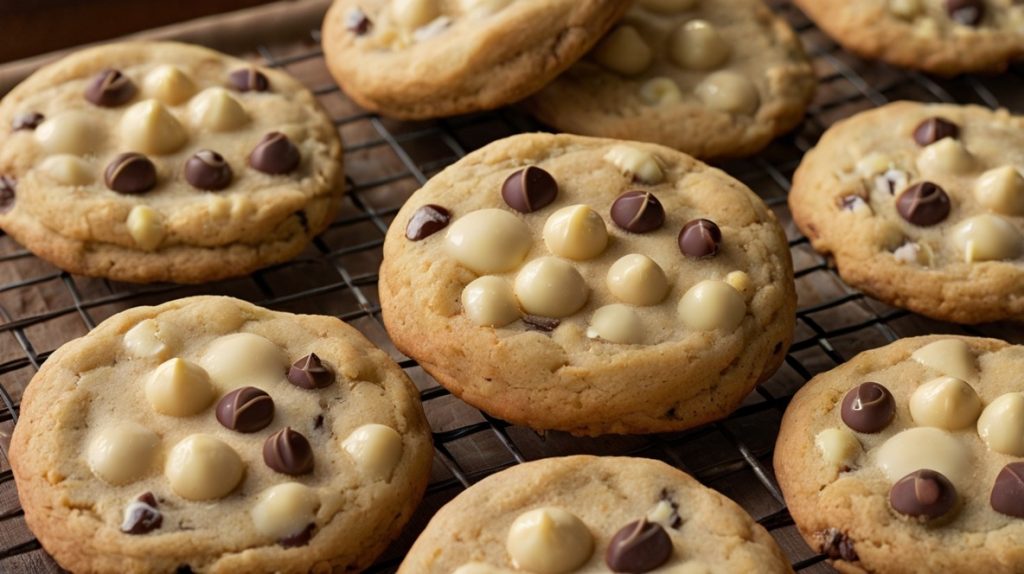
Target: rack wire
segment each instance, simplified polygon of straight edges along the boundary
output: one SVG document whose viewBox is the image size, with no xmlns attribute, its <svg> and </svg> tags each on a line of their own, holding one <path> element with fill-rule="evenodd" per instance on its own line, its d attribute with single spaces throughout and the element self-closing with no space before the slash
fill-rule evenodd
<svg viewBox="0 0 1024 574">
<path fill-rule="evenodd" d="M 1004 75 L 989 77 L 964 76 L 947 81 L 862 61 L 844 52 L 786 0 L 768 2 L 797 30 L 814 63 L 821 87 L 803 125 L 753 158 L 722 163 L 721 167 L 751 187 L 775 211 L 788 233 L 795 265 L 799 300 L 796 338 L 779 373 L 758 387 L 735 413 L 722 421 L 685 432 L 643 437 L 576 438 L 557 432 L 541 434 L 497 420 L 457 400 L 390 344 L 382 325 L 376 287 L 384 233 L 402 202 L 431 176 L 474 149 L 507 135 L 545 129 L 514 108 L 428 122 L 396 122 L 362 110 L 348 100 L 326 72 L 316 31 L 298 45 L 260 47 L 259 54 L 267 65 L 287 70 L 307 84 L 330 113 L 345 142 L 347 197 L 339 218 L 298 258 L 242 278 L 201 286 L 136 286 L 69 275 L 38 259 L 3 235 L 0 241 L 0 572 L 61 572 L 25 525 L 6 453 L 24 386 L 54 349 L 71 338 L 84 335 L 104 318 L 126 308 L 202 293 L 237 296 L 271 308 L 295 312 L 333 314 L 351 323 L 392 354 L 418 385 L 433 431 L 436 458 L 425 500 L 402 535 L 368 572 L 379 574 L 393 572 L 412 541 L 439 507 L 480 478 L 526 460 L 575 453 L 631 455 L 661 459 L 686 471 L 740 503 L 777 539 L 798 572 L 835 572 L 799 538 L 773 475 L 771 455 L 781 416 L 793 393 L 816 373 L 828 370 L 859 352 L 907 336 L 936 332 L 994 336 L 1022 344 L 1023 335 L 1008 324 L 966 327 L 933 321 L 878 303 L 845 285 L 823 257 L 815 253 L 793 226 L 786 204 L 792 171 L 829 125 L 858 111 L 898 99 L 972 103 L 1024 112 L 1024 98 L 1015 95 L 1024 79 L 1024 66 L 1017 65 Z"/>
</svg>

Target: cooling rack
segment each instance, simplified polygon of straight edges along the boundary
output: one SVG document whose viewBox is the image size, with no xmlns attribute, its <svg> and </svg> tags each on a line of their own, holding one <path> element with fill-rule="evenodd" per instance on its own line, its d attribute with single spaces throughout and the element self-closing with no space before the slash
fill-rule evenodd
<svg viewBox="0 0 1024 574">
<path fill-rule="evenodd" d="M 559 432 L 540 434 L 487 416 L 452 396 L 390 344 L 381 322 L 377 285 L 384 233 L 403 201 L 434 174 L 476 148 L 510 134 L 546 129 L 515 108 L 428 122 L 396 122 L 362 110 L 345 97 L 326 72 L 316 30 L 297 43 L 259 47 L 258 56 L 268 65 L 287 70 L 311 88 L 333 119 L 345 143 L 347 196 L 339 217 L 298 258 L 243 278 L 200 286 L 137 286 L 69 275 L 34 257 L 5 235 L 0 240 L 0 572 L 60 572 L 25 525 L 6 453 L 24 387 L 53 350 L 120 310 L 201 293 L 231 295 L 282 311 L 333 314 L 354 325 L 397 360 L 419 387 L 435 440 L 434 468 L 425 499 L 406 531 L 368 571 L 377 574 L 394 572 L 406 550 L 438 507 L 481 478 L 525 460 L 576 453 L 631 455 L 660 459 L 680 468 L 740 503 L 776 538 L 799 573 L 834 572 L 820 556 L 806 546 L 795 529 L 774 478 L 771 456 L 782 413 L 793 393 L 813 375 L 833 367 L 861 351 L 907 336 L 938 332 L 993 336 L 1022 344 L 1024 335 L 1012 325 L 960 326 L 933 321 L 884 305 L 848 287 L 795 229 L 785 203 L 791 176 L 801 157 L 829 125 L 856 112 L 897 99 L 973 103 L 1024 113 L 1024 97 L 1018 96 L 1024 75 L 1022 64 L 994 77 L 963 76 L 949 81 L 862 61 L 845 53 L 786 0 L 769 2 L 799 33 L 813 61 L 821 86 L 803 125 L 753 158 L 722 163 L 721 167 L 751 187 L 769 204 L 786 228 L 794 260 L 799 301 L 795 341 L 778 373 L 751 393 L 739 410 L 723 421 L 684 432 L 644 437 L 575 438 Z"/>
</svg>

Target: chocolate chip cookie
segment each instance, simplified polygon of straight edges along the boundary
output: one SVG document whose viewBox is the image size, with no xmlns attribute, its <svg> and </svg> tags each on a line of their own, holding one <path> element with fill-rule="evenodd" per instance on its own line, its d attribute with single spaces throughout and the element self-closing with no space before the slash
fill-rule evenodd
<svg viewBox="0 0 1024 574">
<path fill-rule="evenodd" d="M 895 65 L 949 76 L 966 72 L 998 72 L 1004 70 L 1009 62 L 1024 56 L 1024 3 L 1007 0 L 794 0 L 796 4 L 822 29 L 848 50 L 866 58 L 879 59 Z"/>
<path fill-rule="evenodd" d="M 112 316 L 86 336 L 66 344 L 49 357 L 26 390 L 11 445 L 10 458 L 26 521 L 45 548 L 63 567 L 74 572 L 304 572 L 365 569 L 407 521 L 426 487 L 432 456 L 430 433 L 415 388 L 399 367 L 352 328 L 334 318 L 273 312 L 227 297 L 193 297 L 153 307 L 138 307 Z"/>
<path fill-rule="evenodd" d="M 618 25 L 583 59 L 525 103 L 528 109 L 544 122 L 560 130 L 579 134 L 648 141 L 663 144 L 704 159 L 750 155 L 762 149 L 776 136 L 793 128 L 801 119 L 817 85 L 814 72 L 794 32 L 759 0 L 639 0 Z"/>
<path fill-rule="evenodd" d="M 399 574 L 501 574 L 524 571 L 563 574 L 578 572 L 617 572 L 743 573 L 752 572 L 774 573 L 793 572 L 772 537 L 734 502 L 697 482 L 688 475 L 661 462 L 644 458 L 572 456 L 522 463 L 483 480 L 457 496 L 435 515 L 399 567 Z"/>
<path fill-rule="evenodd" d="M 341 144 L 334 126 L 308 90 L 283 72 L 268 69 L 200 47 L 175 43 L 127 42 L 85 49 L 43 68 L 15 88 L 0 102 L 0 227 L 35 254 L 70 272 L 134 282 L 167 281 L 193 283 L 240 275 L 291 258 L 332 221 L 343 194 Z"/>
<path fill-rule="evenodd" d="M 981 107 L 900 102 L 858 114 L 829 128 L 815 148 L 805 156 L 794 177 L 789 203 L 795 222 L 817 250 L 832 256 L 844 281 L 881 300 L 938 319 L 969 323 L 1006 319 L 1024 320 L 1024 150 L 1024 119 Z"/>
<path fill-rule="evenodd" d="M 906 339 L 863 353 L 839 367 L 814 378 L 798 392 L 785 413 L 775 453 L 775 469 L 791 513 L 807 543 L 829 557 L 841 572 L 895 572 L 1000 573 L 1019 572 L 1024 564 L 1024 398 L 1020 375 L 1024 368 L 1024 348 L 997 340 L 965 337 L 933 336 Z"/>
<path fill-rule="evenodd" d="M 398 118 L 421 119 L 454 115 L 499 107 L 531 95 L 582 56 L 630 6 L 628 0 L 336 0 L 325 17 L 321 42 L 329 69 L 348 96 L 365 108 Z"/>
<path fill-rule="evenodd" d="M 453 392 L 471 404 L 503 419 L 538 429 L 559 429 L 578 434 L 645 433 L 684 429 L 725 416 L 782 361 L 794 328 L 795 298 L 790 254 L 780 225 L 761 200 L 738 181 L 679 152 L 658 145 L 566 135 L 534 134 L 506 138 L 475 152 L 443 171 L 415 193 L 398 213 L 386 237 L 379 289 L 385 324 L 395 344 Z"/>
</svg>

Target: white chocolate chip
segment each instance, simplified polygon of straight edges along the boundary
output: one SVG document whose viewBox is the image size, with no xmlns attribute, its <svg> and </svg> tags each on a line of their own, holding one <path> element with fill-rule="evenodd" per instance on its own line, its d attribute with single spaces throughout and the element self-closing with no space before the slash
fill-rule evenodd
<svg viewBox="0 0 1024 574">
<path fill-rule="evenodd" d="M 100 429 L 90 441 L 87 456 L 89 466 L 93 474 L 109 484 L 117 486 L 132 483 L 148 474 L 151 470 L 160 440 L 154 432 L 134 422 L 122 422 Z"/>
<path fill-rule="evenodd" d="M 930 174 L 961 174 L 966 173 L 974 169 L 976 162 L 974 158 L 958 139 L 947 137 L 931 144 L 922 149 L 917 159 L 916 164 L 922 175 L 926 176 Z"/>
<path fill-rule="evenodd" d="M 924 266 L 931 266 L 934 258 L 934 254 L 931 248 L 926 244 L 922 244 L 915 242 L 907 241 L 893 251 L 893 256 L 898 261 L 909 264 L 918 264 Z"/>
<path fill-rule="evenodd" d="M 483 209 L 466 214 L 456 220 L 448 229 L 445 239 L 447 252 L 461 264 L 478 273 L 499 273 L 513 270 L 521 263 L 532 245 L 532 239 L 529 227 L 517 216 L 501 209 Z"/>
<path fill-rule="evenodd" d="M 594 544 L 593 537 L 588 528 L 577 516 L 563 509 L 555 507 L 543 507 L 526 512 L 518 516 L 512 524 L 507 537 L 506 548 L 513 565 L 518 569 L 537 574 L 566 574 L 582 566 L 592 555 Z"/>
<path fill-rule="evenodd" d="M 470 321 L 477 325 L 495 327 L 502 327 L 518 319 L 520 315 L 515 297 L 512 288 L 505 279 L 494 276 L 482 276 L 469 283 L 462 291 L 461 300 L 464 313 Z"/>
<path fill-rule="evenodd" d="M 868 202 L 858 195 L 850 195 L 842 198 L 842 209 L 856 215 L 865 217 L 873 215 L 873 211 Z"/>
<path fill-rule="evenodd" d="M 682 93 L 678 85 L 673 79 L 667 77 L 659 76 L 650 79 L 643 83 L 640 89 L 641 98 L 647 103 L 651 105 L 667 105 L 679 103 L 683 100 Z"/>
<path fill-rule="evenodd" d="M 614 72 L 625 75 L 635 75 L 641 73 L 649 67 L 653 57 L 651 49 L 635 27 L 628 25 L 620 25 L 599 42 L 593 53 L 595 60 L 601 65 Z"/>
<path fill-rule="evenodd" d="M 614 165 L 625 175 L 630 176 L 642 182 L 650 184 L 656 184 L 664 181 L 664 175 L 658 157 L 648 152 L 632 146 L 619 144 L 614 146 L 603 156 L 604 160 Z"/>
<path fill-rule="evenodd" d="M 955 436 L 946 431 L 931 427 L 916 427 L 901 432 L 888 439 L 877 449 L 876 462 L 891 483 L 895 483 L 912 472 L 923 469 L 934 470 L 944 475 L 959 489 L 965 487 L 972 472 L 970 455 L 965 445 Z"/>
<path fill-rule="evenodd" d="M 126 332 L 124 336 L 124 344 L 129 353 L 139 358 L 153 357 L 163 359 L 169 356 L 178 342 L 177 338 L 171 329 L 166 325 L 159 325 L 155 319 L 145 319 Z"/>
<path fill-rule="evenodd" d="M 669 42 L 669 53 L 674 62 L 685 69 L 702 71 L 716 68 L 723 64 L 730 56 L 730 48 L 714 26 L 704 20 L 691 20 L 680 26 L 672 33 Z"/>
<path fill-rule="evenodd" d="M 154 411 L 166 415 L 178 417 L 187 417 L 203 411 L 215 399 L 215 393 L 205 369 L 191 362 L 180 358 L 173 358 L 163 363 L 152 373 L 145 386 L 145 393 L 147 400 Z"/>
<path fill-rule="evenodd" d="M 621 301 L 634 305 L 642 306 L 655 305 L 663 300 L 668 290 L 668 280 L 662 268 L 648 256 L 640 254 L 629 254 L 618 259 L 609 269 L 607 277 L 607 285 L 612 294 Z"/>
<path fill-rule="evenodd" d="M 132 208 L 126 221 L 126 226 L 133 239 L 140 248 L 147 251 L 152 251 L 160 245 L 165 235 L 162 217 L 155 209 L 145 205 L 138 205 Z"/>
<path fill-rule="evenodd" d="M 103 131 L 97 119 L 83 112 L 75 111 L 67 111 L 46 120 L 38 126 L 34 133 L 36 140 L 48 154 L 70 154 L 81 155 L 95 152 L 103 142 Z"/>
<path fill-rule="evenodd" d="M 585 281 L 576 268 L 570 262 L 554 257 L 542 257 L 525 264 L 515 279 L 514 292 L 521 306 L 527 313 L 544 317 L 559 318 L 566 317 L 576 312 L 585 304 L 589 294 L 589 290 Z"/>
<path fill-rule="evenodd" d="M 485 16 L 493 14 L 499 11 L 508 5 L 513 0 L 459 0 L 460 9 L 465 13 L 471 13 L 477 16 Z"/>
<path fill-rule="evenodd" d="M 950 237 L 952 241 L 967 263 L 982 261 L 1016 259 L 1021 253 L 1024 236 L 1014 223 L 998 215 L 983 214 L 968 218 L 955 226 Z"/>
<path fill-rule="evenodd" d="M 697 0 L 638 0 L 637 4 L 642 7 L 650 10 L 662 13 L 673 13 L 691 9 L 696 5 Z"/>
<path fill-rule="evenodd" d="M 391 7 L 391 15 L 394 22 L 402 29 L 407 32 L 411 32 L 416 29 L 429 23 L 440 15 L 440 8 L 435 0 L 392 0 Z"/>
<path fill-rule="evenodd" d="M 978 433 L 989 449 L 995 452 L 1015 456 L 1024 456 L 1024 393 L 1012 392 L 1001 395 L 986 406 L 978 419 L 977 425 Z"/>
<path fill-rule="evenodd" d="M 653 508 L 647 512 L 646 519 L 650 522 L 659 524 L 665 528 L 679 528 L 682 521 L 679 515 L 677 506 L 668 500 L 662 499 L 657 502 Z"/>
<path fill-rule="evenodd" d="M 882 173 L 875 176 L 874 181 L 875 191 L 880 194 L 892 196 L 897 194 L 906 188 L 909 182 L 910 176 L 907 172 L 894 168 L 888 168 Z"/>
<path fill-rule="evenodd" d="M 255 381 L 271 382 L 284 379 L 287 360 L 282 349 L 264 337 L 250 333 L 235 333 L 218 338 L 210 344 L 200 362 L 212 381 L 223 390 L 229 390 L 244 385 L 250 385 Z"/>
<path fill-rule="evenodd" d="M 78 156 L 66 154 L 58 154 L 47 158 L 39 165 L 39 169 L 57 183 L 62 185 L 75 186 L 87 185 L 93 182 L 94 178 L 92 169 L 88 163 Z"/>
<path fill-rule="evenodd" d="M 889 10 L 894 14 L 902 18 L 910 20 L 920 14 L 922 9 L 921 4 L 921 0 L 889 0 Z"/>
<path fill-rule="evenodd" d="M 587 336 L 591 338 L 599 338 L 609 342 L 623 344 L 635 344 L 643 341 L 643 323 L 633 308 L 622 304 L 611 304 L 597 309 L 591 319 L 590 325 L 587 331 Z"/>
<path fill-rule="evenodd" d="M 555 255 L 576 260 L 586 260 L 595 257 L 604 251 L 608 241 L 606 225 L 600 215 L 586 205 L 574 205 L 560 208 L 548 218 L 543 229 L 543 235 L 546 246 Z"/>
<path fill-rule="evenodd" d="M 815 443 L 824 460 L 829 464 L 844 469 L 853 468 L 855 462 L 864 450 L 853 432 L 845 428 L 830 428 L 820 431 L 815 438 Z"/>
<path fill-rule="evenodd" d="M 860 159 L 855 166 L 855 170 L 864 178 L 869 178 L 885 172 L 892 167 L 893 161 L 891 157 L 879 152 L 871 152 Z"/>
<path fill-rule="evenodd" d="M 910 397 L 909 408 L 914 422 L 920 426 L 930 426 L 948 430 L 958 430 L 973 425 L 982 410 L 981 400 L 976 391 L 964 381 L 955 377 L 943 376 L 924 383 L 917 388 Z"/>
<path fill-rule="evenodd" d="M 678 313 L 686 326 L 695 330 L 707 330 L 722 329 L 730 331 L 736 328 L 742 321 L 746 313 L 746 305 L 744 297 L 734 287 L 722 281 L 712 280 L 704 280 L 690 288 L 678 303 Z"/>
<path fill-rule="evenodd" d="M 121 143 L 124 148 L 148 154 L 166 154 L 174 152 L 183 146 L 187 139 L 187 134 L 177 119 L 163 104 L 156 100 L 150 99 L 135 103 L 125 112 L 120 124 Z"/>
<path fill-rule="evenodd" d="M 143 82 L 144 92 L 151 97 L 159 100 L 169 105 L 177 105 L 189 99 L 196 91 L 196 85 L 189 76 L 176 66 L 172 65 L 161 65 L 146 75 Z"/>
<path fill-rule="evenodd" d="M 402 439 L 398 432 L 386 425 L 372 423 L 361 426 L 354 430 L 342 443 L 343 448 L 353 459 L 360 470 L 365 474 L 375 479 L 382 479 L 389 480 L 392 473 L 401 458 L 403 447 Z"/>
<path fill-rule="evenodd" d="M 255 529 L 263 535 L 272 540 L 280 540 L 298 535 L 315 522 L 317 512 L 321 504 L 317 492 L 308 486 L 295 482 L 287 482 L 268 487 L 259 494 L 250 512 Z"/>
<path fill-rule="evenodd" d="M 742 271 L 733 271 L 728 273 L 724 281 L 743 295 L 749 298 L 753 293 L 753 284 L 748 274 Z"/>
<path fill-rule="evenodd" d="M 760 104 L 760 98 L 757 88 L 747 77 L 736 72 L 728 70 L 724 70 L 709 74 L 695 89 L 695 94 L 707 107 L 719 111 L 739 115 L 754 115 Z"/>
<path fill-rule="evenodd" d="M 967 381 L 976 379 L 977 375 L 976 358 L 973 352 L 965 342 L 959 339 L 943 339 L 921 347 L 912 353 L 911 358 L 926 367 L 933 369 L 943 374 Z"/>
<path fill-rule="evenodd" d="M 189 115 L 192 125 L 198 129 L 204 128 L 214 132 L 221 132 L 234 130 L 241 127 L 249 122 L 249 117 L 239 101 L 224 88 L 214 87 L 202 91 L 189 102 Z"/>
<path fill-rule="evenodd" d="M 241 480 L 244 472 L 244 464 L 238 454 L 229 446 L 213 436 L 204 434 L 193 434 L 178 442 L 170 451 L 165 468 L 165 475 L 172 490 L 183 498 L 196 501 L 222 498 L 231 492 Z"/>
<path fill-rule="evenodd" d="M 974 187 L 974 196 L 981 205 L 988 209 L 998 213 L 1009 215 L 1024 215 L 1024 178 L 1014 166 L 1003 166 L 988 171 L 980 176 Z"/>
</svg>

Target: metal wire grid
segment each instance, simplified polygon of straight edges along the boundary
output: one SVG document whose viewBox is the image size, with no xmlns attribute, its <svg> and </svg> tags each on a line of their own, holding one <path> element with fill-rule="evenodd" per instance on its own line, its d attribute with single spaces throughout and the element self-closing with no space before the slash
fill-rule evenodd
<svg viewBox="0 0 1024 574">
<path fill-rule="evenodd" d="M 1024 78 L 1021 67 L 997 78 L 964 77 L 947 81 L 862 62 L 843 53 L 787 1 L 770 2 L 799 32 L 819 72 L 819 95 L 802 127 L 753 159 L 729 162 L 721 166 L 759 193 L 789 229 L 800 297 L 797 337 L 780 372 L 756 389 L 740 409 L 724 421 L 681 433 L 646 437 L 571 438 L 561 433 L 540 434 L 495 419 L 460 402 L 390 346 L 383 331 L 376 291 L 377 267 L 387 226 L 405 198 L 435 173 L 486 142 L 519 132 L 542 129 L 513 108 L 420 124 L 399 124 L 355 108 L 324 73 L 317 31 L 303 47 L 258 49 L 268 65 L 285 69 L 302 78 L 318 68 L 322 84 L 305 78 L 329 111 L 345 139 L 348 198 L 340 218 L 298 259 L 255 273 L 250 278 L 199 287 L 165 285 L 140 287 L 72 276 L 42 263 L 6 237 L 0 236 L 0 269 L 26 268 L 0 287 L 0 348 L 18 352 L 0 363 L 0 572 L 55 572 L 60 570 L 25 526 L 6 453 L 24 384 L 60 343 L 91 329 L 104 317 L 126 307 L 164 301 L 200 292 L 239 295 L 266 307 L 309 312 L 330 312 L 354 324 L 392 353 L 417 383 L 435 434 L 436 463 L 425 501 L 404 534 L 368 572 L 393 573 L 408 546 L 437 508 L 469 485 L 503 468 L 538 457 L 581 452 L 645 456 L 665 460 L 734 498 L 778 539 L 798 572 L 832 572 L 799 538 L 774 478 L 770 458 L 781 413 L 797 388 L 816 373 L 832 368 L 859 351 L 910 335 L 943 330 L 1018 339 L 1018 333 L 1004 327 L 965 328 L 926 320 L 876 302 L 844 285 L 827 263 L 792 226 L 785 203 L 791 176 L 801 157 L 835 119 L 900 98 L 948 102 L 976 102 L 992 107 L 1022 105 L 1005 99 Z M 47 351 L 38 350 L 34 339 L 48 340 Z M 373 169 L 357 169 L 364 154 Z"/>
</svg>

